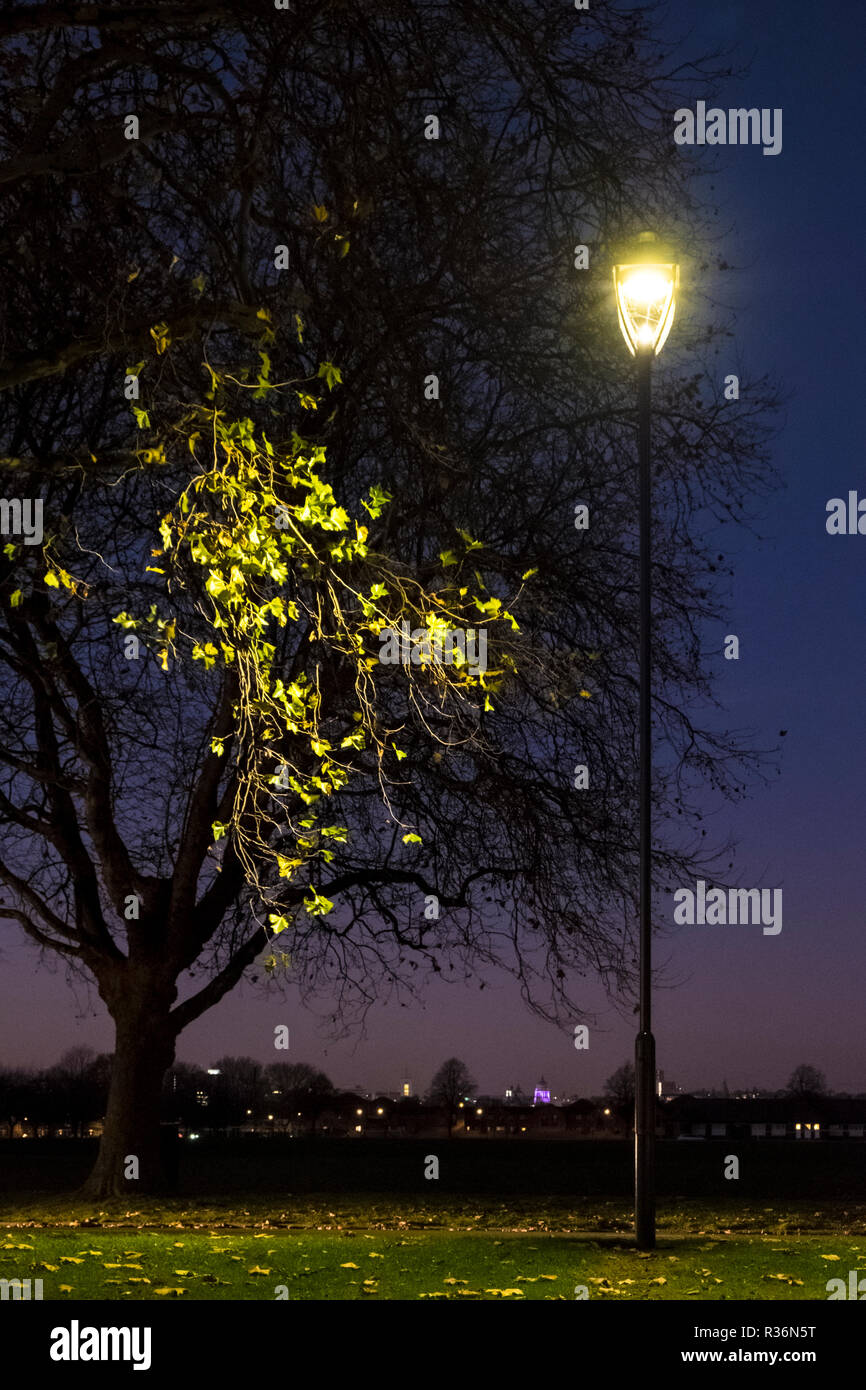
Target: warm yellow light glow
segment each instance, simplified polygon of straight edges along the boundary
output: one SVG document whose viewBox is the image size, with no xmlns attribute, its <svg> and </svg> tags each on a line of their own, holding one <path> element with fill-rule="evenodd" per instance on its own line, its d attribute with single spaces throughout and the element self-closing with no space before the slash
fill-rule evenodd
<svg viewBox="0 0 866 1390">
<path fill-rule="evenodd" d="M 476 1114 L 479 1116 L 483 1114 L 483 1109 L 479 1108 L 476 1109 Z"/>
<path fill-rule="evenodd" d="M 649 350 L 658 355 L 670 331 L 675 311 L 675 295 L 679 278 L 679 267 L 673 264 L 634 263 L 614 266 L 614 282 L 620 328 L 632 355 L 636 355 L 638 350 Z"/>
<path fill-rule="evenodd" d="M 609 1116 L 611 1112 L 610 1109 L 606 1108 L 605 1107 L 604 1112 L 603 1112 L 605 1116 Z"/>
<path fill-rule="evenodd" d="M 384 1110 L 382 1108 L 378 1108 L 377 1111 L 377 1115 L 381 1115 L 380 1116 L 384 1114 Z"/>
</svg>

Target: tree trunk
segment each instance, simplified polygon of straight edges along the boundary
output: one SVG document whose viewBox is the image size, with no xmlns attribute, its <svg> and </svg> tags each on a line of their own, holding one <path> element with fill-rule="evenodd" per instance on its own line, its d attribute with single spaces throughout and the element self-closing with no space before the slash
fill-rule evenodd
<svg viewBox="0 0 866 1390">
<path fill-rule="evenodd" d="M 165 1191 L 167 1184 L 162 1160 L 160 1136 L 160 1109 L 162 1085 L 165 1073 L 174 1061 L 175 1041 L 165 1018 L 141 1017 L 137 1015 L 116 1019 L 116 1037 L 107 1107 L 98 1156 L 94 1167 L 80 1193 L 87 1198 L 130 1197 Z"/>
</svg>

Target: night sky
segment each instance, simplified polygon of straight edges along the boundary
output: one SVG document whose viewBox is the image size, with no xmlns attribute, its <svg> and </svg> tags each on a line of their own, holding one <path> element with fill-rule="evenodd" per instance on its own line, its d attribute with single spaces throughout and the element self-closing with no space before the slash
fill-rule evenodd
<svg viewBox="0 0 866 1390">
<path fill-rule="evenodd" d="M 727 627 L 704 632 L 705 650 L 720 652 L 727 632 L 740 638 L 740 661 L 722 662 L 718 690 L 728 727 L 751 730 L 759 747 L 781 746 L 781 776 L 712 820 L 713 837 L 735 836 L 739 844 L 734 883 L 784 889 L 784 925 L 779 936 L 764 936 L 759 926 L 673 926 L 673 898 L 659 898 L 657 915 L 666 928 L 655 957 L 664 970 L 654 1005 L 658 1064 L 681 1087 L 781 1087 L 800 1061 L 822 1068 L 832 1089 L 866 1092 L 863 1001 L 866 996 L 863 705 L 866 536 L 827 535 L 826 502 L 854 490 L 866 498 L 864 350 L 860 334 L 864 288 L 864 135 L 862 60 L 866 15 L 852 0 L 829 7 L 787 0 L 701 5 L 679 0 L 668 7 L 669 32 L 686 36 L 683 51 L 694 54 L 729 44 L 749 74 L 724 84 L 717 105 L 783 109 L 783 149 L 777 157 L 764 156 L 759 146 L 724 148 L 708 197 L 719 206 L 720 253 L 738 269 L 724 278 L 725 302 L 737 310 L 737 335 L 720 353 L 720 371 L 775 377 L 788 397 L 773 456 L 785 486 L 769 500 L 753 535 L 744 530 L 722 537 L 720 547 L 734 566 Z M 584 1006 L 596 1016 L 588 1052 L 575 1052 L 570 1035 L 530 1016 L 508 977 L 477 985 L 431 983 L 423 1006 L 384 1005 L 368 1014 L 366 1037 L 332 1042 L 291 992 L 282 1003 L 245 983 L 179 1038 L 179 1057 L 206 1065 L 227 1052 L 274 1060 L 273 1025 L 289 1024 L 292 1050 L 277 1059 L 316 1062 L 339 1085 L 392 1090 L 407 1076 L 420 1091 L 446 1056 L 462 1056 L 485 1093 L 518 1082 L 529 1090 L 542 1074 L 559 1095 L 598 1093 L 609 1074 L 633 1054 L 634 1018 L 611 1008 L 599 987 L 588 982 Z M 37 970 L 36 951 L 8 926 L 4 933 L 0 987 L 0 1063 L 45 1066 L 75 1043 L 110 1051 L 113 1032 L 96 993 L 67 986 L 64 968 L 53 960 Z M 686 106 L 708 96 L 697 83 Z"/>
</svg>

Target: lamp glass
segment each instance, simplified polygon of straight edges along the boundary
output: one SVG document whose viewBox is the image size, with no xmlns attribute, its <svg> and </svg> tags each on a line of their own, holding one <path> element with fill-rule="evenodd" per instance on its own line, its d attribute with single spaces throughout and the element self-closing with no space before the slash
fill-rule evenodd
<svg viewBox="0 0 866 1390">
<path fill-rule="evenodd" d="M 632 356 L 643 349 L 658 355 L 670 331 L 674 317 L 679 271 L 678 265 L 642 262 L 615 266 L 613 274 L 620 327 Z"/>
</svg>

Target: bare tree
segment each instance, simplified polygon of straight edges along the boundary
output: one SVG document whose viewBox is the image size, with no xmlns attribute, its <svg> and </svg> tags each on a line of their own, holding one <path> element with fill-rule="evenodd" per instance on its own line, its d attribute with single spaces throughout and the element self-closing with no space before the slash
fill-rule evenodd
<svg viewBox="0 0 866 1390">
<path fill-rule="evenodd" d="M 633 1121 L 635 1096 L 635 1074 L 633 1062 L 626 1062 L 607 1079 L 604 1086 L 604 1094 L 610 1098 L 618 1120 L 627 1126 Z"/>
<path fill-rule="evenodd" d="M 428 1102 L 446 1109 L 448 1125 L 448 1137 L 451 1138 L 454 1125 L 463 1102 L 473 1094 L 477 1087 L 465 1064 L 459 1058 L 450 1058 L 441 1065 L 433 1078 L 428 1095 Z"/>
<path fill-rule="evenodd" d="M 816 1097 L 826 1094 L 827 1090 L 826 1078 L 823 1072 L 807 1064 L 800 1064 L 793 1071 L 788 1081 L 786 1089 L 789 1094 L 800 1097 Z"/>
</svg>

